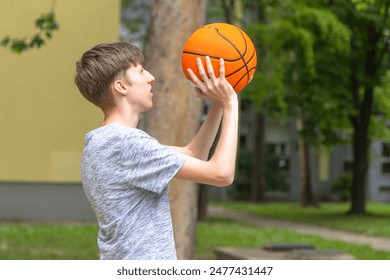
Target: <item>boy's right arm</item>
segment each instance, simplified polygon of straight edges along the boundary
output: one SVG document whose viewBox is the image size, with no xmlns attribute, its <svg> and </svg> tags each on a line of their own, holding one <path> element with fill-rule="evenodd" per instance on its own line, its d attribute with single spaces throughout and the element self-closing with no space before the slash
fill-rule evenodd
<svg viewBox="0 0 390 280">
<path fill-rule="evenodd" d="M 220 137 L 214 153 L 210 160 L 206 161 L 198 159 L 190 156 L 176 175 L 176 177 L 196 182 L 218 186 L 223 186 L 230 185 L 234 179 L 237 148 L 238 126 L 238 98 L 236 93 L 232 87 L 225 78 L 224 73 L 224 62 L 220 59 L 220 74 L 218 78 L 215 77 L 211 63 L 209 58 L 206 58 L 206 63 L 208 75 L 205 72 L 202 63 L 198 59 L 198 66 L 199 72 L 204 82 L 200 81 L 190 69 L 189 72 L 194 83 L 201 91 L 202 98 L 210 100 L 220 105 L 223 112 L 223 116 Z"/>
</svg>

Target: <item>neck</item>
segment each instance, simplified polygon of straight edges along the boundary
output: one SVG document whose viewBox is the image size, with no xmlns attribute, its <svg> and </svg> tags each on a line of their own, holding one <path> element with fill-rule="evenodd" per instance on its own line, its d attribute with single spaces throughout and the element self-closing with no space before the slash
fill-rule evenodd
<svg viewBox="0 0 390 280">
<path fill-rule="evenodd" d="M 137 113 L 132 112 L 128 110 L 123 110 L 116 109 L 106 112 L 104 112 L 104 120 L 101 125 L 102 126 L 103 126 L 111 124 L 118 124 L 122 126 L 136 128 L 138 124 L 139 118 L 139 114 Z"/>
</svg>

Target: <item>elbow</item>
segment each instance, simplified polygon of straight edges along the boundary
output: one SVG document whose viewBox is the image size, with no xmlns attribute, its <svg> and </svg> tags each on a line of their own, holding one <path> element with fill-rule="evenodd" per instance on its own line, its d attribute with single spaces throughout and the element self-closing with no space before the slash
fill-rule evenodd
<svg viewBox="0 0 390 280">
<path fill-rule="evenodd" d="M 234 171 L 221 171 L 218 175 L 215 185 L 215 186 L 222 187 L 226 187 L 231 185 L 234 181 Z"/>
</svg>

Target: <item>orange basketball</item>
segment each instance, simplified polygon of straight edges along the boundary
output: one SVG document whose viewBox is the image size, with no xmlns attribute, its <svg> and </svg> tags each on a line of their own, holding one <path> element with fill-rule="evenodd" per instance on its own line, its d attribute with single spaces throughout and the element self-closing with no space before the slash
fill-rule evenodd
<svg viewBox="0 0 390 280">
<path fill-rule="evenodd" d="M 236 92 L 240 92 L 252 79 L 256 69 L 257 59 L 256 50 L 253 43 L 247 34 L 239 28 L 233 25 L 225 23 L 211 23 L 197 29 L 188 39 L 183 49 L 182 58 L 182 64 L 183 70 L 187 78 L 191 79 L 186 69 L 191 68 L 200 80 L 200 76 L 196 64 L 196 58 L 201 57 L 206 70 L 204 57 L 209 56 L 211 60 L 216 77 L 219 77 L 219 59 L 223 57 L 225 64 L 225 76 L 228 82 L 232 85 Z"/>
</svg>

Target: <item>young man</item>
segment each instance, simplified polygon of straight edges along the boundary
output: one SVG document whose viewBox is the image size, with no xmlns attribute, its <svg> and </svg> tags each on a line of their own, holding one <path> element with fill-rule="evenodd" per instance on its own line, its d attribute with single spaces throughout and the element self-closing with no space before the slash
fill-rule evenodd
<svg viewBox="0 0 390 280">
<path fill-rule="evenodd" d="M 224 76 L 224 63 L 221 58 L 219 75 L 216 77 L 209 58 L 206 58 L 206 71 L 198 58 L 198 69 L 203 81 L 199 80 L 193 72 L 189 71 L 198 96 L 203 99 L 211 101 L 213 105 L 207 118 L 194 138 L 184 147 L 171 147 L 163 145 L 144 132 L 136 128 L 141 114 L 153 108 L 152 84 L 155 79 L 143 66 L 144 59 L 141 51 L 130 43 L 119 42 L 98 45 L 85 52 L 77 65 L 75 82 L 83 96 L 102 110 L 104 114 L 104 119 L 100 127 L 86 134 L 82 162 L 82 184 L 89 202 L 96 215 L 99 224 L 98 243 L 101 259 L 176 259 L 176 252 L 174 242 L 168 196 L 167 185 L 173 177 L 216 186 L 225 186 L 231 184 L 234 177 L 238 128 L 238 104 L 237 95 Z M 206 160 L 220 123 L 223 114 L 221 135 L 211 160 Z"/>
</svg>

